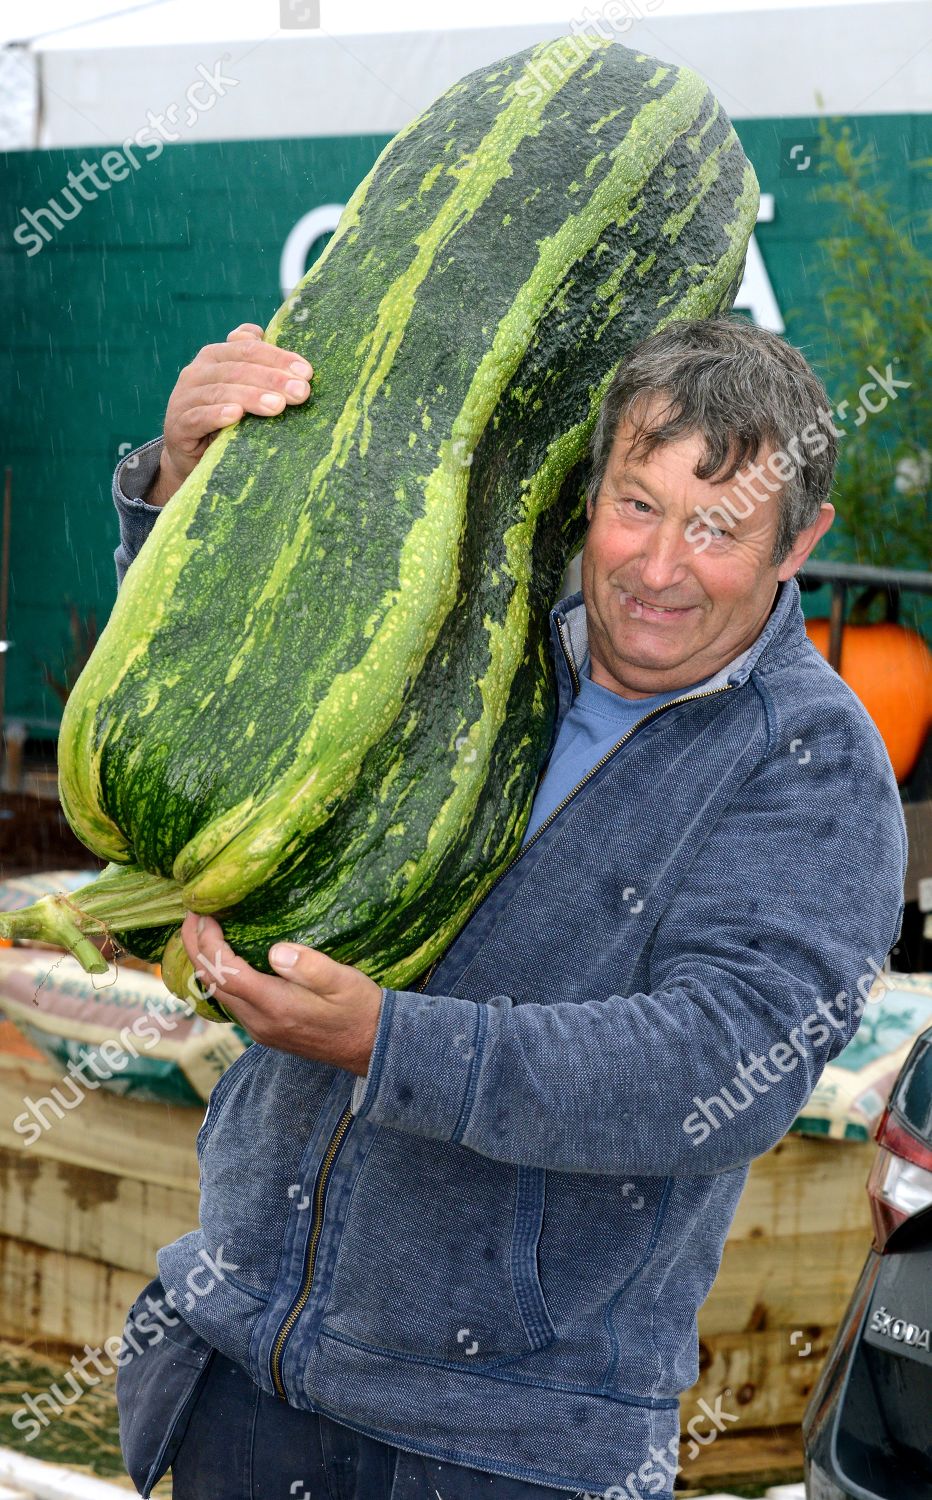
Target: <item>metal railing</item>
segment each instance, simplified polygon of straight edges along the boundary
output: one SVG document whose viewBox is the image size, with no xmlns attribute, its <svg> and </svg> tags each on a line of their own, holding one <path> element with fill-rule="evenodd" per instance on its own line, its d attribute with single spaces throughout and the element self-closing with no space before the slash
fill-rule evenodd
<svg viewBox="0 0 932 1500">
<path fill-rule="evenodd" d="M 895 623 L 899 618 L 902 592 L 910 591 L 932 595 L 932 573 L 855 564 L 823 562 L 808 562 L 796 577 L 802 591 L 811 592 L 828 584 L 831 590 L 828 659 L 835 670 L 839 669 L 847 589 L 857 586 L 869 593 L 881 593 L 887 597 L 887 619 Z"/>
</svg>

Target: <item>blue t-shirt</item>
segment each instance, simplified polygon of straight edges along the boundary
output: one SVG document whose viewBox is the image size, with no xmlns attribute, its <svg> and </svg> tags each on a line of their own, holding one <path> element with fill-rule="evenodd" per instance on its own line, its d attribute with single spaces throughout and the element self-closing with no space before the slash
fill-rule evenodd
<svg viewBox="0 0 932 1500">
<path fill-rule="evenodd" d="M 530 819 L 522 844 L 528 839 L 587 773 L 642 717 L 661 705 L 701 686 L 710 676 L 688 687 L 681 687 L 647 697 L 626 698 L 592 681 L 590 670 L 591 662 L 587 651 L 580 676 L 580 690 L 563 720 L 545 773 L 534 800 Z"/>
</svg>

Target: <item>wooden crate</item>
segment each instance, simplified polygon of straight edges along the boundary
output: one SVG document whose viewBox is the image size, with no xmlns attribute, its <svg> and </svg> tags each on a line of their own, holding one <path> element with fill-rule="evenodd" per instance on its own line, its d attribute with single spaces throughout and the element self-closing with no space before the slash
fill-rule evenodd
<svg viewBox="0 0 932 1500">
<path fill-rule="evenodd" d="M 58 800 L 37 794 L 35 790 L 0 791 L 0 879 L 7 879 L 14 875 L 40 873 L 47 870 L 104 868 L 106 862 L 95 857 L 76 837 L 67 822 Z"/>
<path fill-rule="evenodd" d="M 0 1053 L 0 1337 L 50 1347 L 84 1345 L 121 1331 L 126 1310 L 143 1283 L 155 1274 L 157 1249 L 198 1224 L 198 1177 L 194 1146 L 202 1110 L 128 1101 L 100 1089 L 28 1148 L 12 1126 L 27 1094 L 36 1101 L 58 1078 L 44 1061 Z M 788 1136 L 754 1164 L 725 1248 L 721 1270 L 700 1315 L 700 1379 L 681 1401 L 684 1425 L 702 1397 L 741 1418 L 684 1468 L 682 1484 L 753 1482 L 759 1472 L 769 1482 L 801 1474 L 799 1423 L 821 1364 L 859 1273 L 871 1236 L 865 1184 L 874 1145 Z"/>
<path fill-rule="evenodd" d="M 193 1142 L 204 1111 L 125 1099 L 103 1090 L 90 1092 L 76 1109 L 53 1123 L 32 1146 L 13 1126 L 27 1096 L 38 1102 L 60 1078 L 47 1062 L 0 1053 L 0 1338 L 53 1346 L 93 1344 L 121 1331 L 126 1310 L 145 1281 L 156 1273 L 155 1255 L 159 1246 L 197 1226 L 198 1174 Z"/>
</svg>

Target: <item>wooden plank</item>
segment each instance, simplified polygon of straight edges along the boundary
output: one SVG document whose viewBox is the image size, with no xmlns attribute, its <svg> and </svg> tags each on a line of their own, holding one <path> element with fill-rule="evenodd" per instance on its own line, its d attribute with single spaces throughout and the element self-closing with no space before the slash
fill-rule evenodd
<svg viewBox="0 0 932 1500">
<path fill-rule="evenodd" d="M 712 1488 L 724 1492 L 733 1486 L 750 1486 L 761 1487 L 800 1480 L 803 1475 L 802 1437 L 798 1425 L 778 1430 L 735 1432 L 702 1449 L 694 1461 L 688 1461 L 682 1449 L 683 1472 L 677 1481 L 677 1500 L 706 1493 Z"/>
<path fill-rule="evenodd" d="M 740 1418 L 740 1424 L 728 1425 L 725 1431 L 736 1434 L 745 1427 L 782 1426 L 800 1422 L 836 1330 L 823 1324 L 799 1329 L 782 1328 L 757 1332 L 738 1332 L 700 1338 L 700 1378 L 692 1390 L 681 1399 L 684 1414 L 694 1409 L 701 1398 L 713 1406 L 720 1395 L 725 1409 Z"/>
<path fill-rule="evenodd" d="M 139 1286 L 154 1273 L 156 1249 L 196 1226 L 198 1198 L 194 1141 L 202 1111 L 129 1101 L 100 1091 L 92 1092 L 29 1147 L 11 1126 L 26 1097 L 41 1099 L 59 1079 L 46 1062 L 0 1057 L 0 1182 L 3 1188 L 3 1335 L 10 1338 L 48 1338 L 59 1344 L 95 1342 L 117 1328 Z M 753 1165 L 716 1281 L 699 1316 L 701 1376 L 683 1411 L 703 1397 L 712 1405 L 725 1386 L 735 1393 L 744 1423 L 760 1427 L 799 1422 L 817 1366 L 847 1303 L 868 1248 L 870 1229 L 864 1181 L 874 1146 L 789 1137 Z M 804 1361 L 798 1351 L 806 1342 L 814 1346 Z"/>
<path fill-rule="evenodd" d="M 196 1188 L 183 1189 L 93 1170 L 86 1166 L 43 1158 L 32 1152 L 16 1152 L 0 1147 L 0 1202 L 2 1206 L 2 1232 L 11 1238 L 151 1276 L 156 1252 L 161 1247 L 198 1226 L 198 1197 Z"/>
<path fill-rule="evenodd" d="M 788 1136 L 771 1151 L 753 1163 L 728 1242 L 825 1233 L 826 1224 L 841 1230 L 861 1228 L 869 1234 L 870 1220 L 864 1184 L 875 1149 L 872 1143 L 843 1142 Z M 102 1090 L 89 1091 L 81 1104 L 57 1118 L 54 1107 L 43 1110 L 50 1126 L 29 1150 L 54 1159 L 84 1164 L 119 1175 L 188 1188 L 198 1180 L 192 1145 L 203 1115 L 198 1109 L 126 1100 Z M 25 1150 L 27 1137 L 13 1128 L 13 1122 L 23 1111 L 25 1098 L 46 1098 L 61 1078 L 47 1063 L 0 1053 L 0 1146 Z"/>
<path fill-rule="evenodd" d="M 48 1342 L 51 1346 L 96 1347 L 108 1336 L 121 1334 L 127 1311 L 143 1286 L 156 1272 L 155 1263 L 144 1273 L 115 1268 L 87 1258 L 49 1250 L 0 1235 L 0 1338 L 33 1346 Z"/>
<path fill-rule="evenodd" d="M 44 1062 L 0 1054 L 0 1147 L 93 1168 L 118 1176 L 185 1189 L 197 1189 L 198 1173 L 194 1144 L 204 1113 L 202 1109 L 128 1100 L 103 1089 L 91 1090 L 71 1109 L 61 1109 L 50 1091 L 61 1082 L 61 1075 Z M 15 1120 L 23 1114 L 27 1099 L 38 1105 L 44 1098 L 52 1101 L 41 1109 L 48 1126 L 34 1143 L 29 1145 L 30 1136 L 15 1128 Z"/>
<path fill-rule="evenodd" d="M 0 1243 L 0 1337 L 32 1343 L 46 1339 L 56 1344 L 98 1344 L 110 1333 L 119 1332 L 127 1308 L 144 1282 L 156 1273 L 155 1260 L 137 1270 L 124 1270 L 78 1254 L 58 1252 L 4 1237 Z M 712 1408 L 720 1395 L 724 1409 L 740 1417 L 740 1426 L 727 1425 L 721 1442 L 729 1442 L 747 1427 L 780 1426 L 799 1422 L 835 1331 L 830 1325 L 811 1325 L 798 1331 L 789 1328 L 701 1337 L 700 1348 L 701 1378 L 680 1402 L 685 1422 L 703 1397 Z"/>
<path fill-rule="evenodd" d="M 826 1230 L 861 1230 L 870 1238 L 871 1224 L 866 1182 L 876 1151 L 875 1143 L 819 1139 L 789 1134 L 770 1151 L 753 1162 L 729 1235 L 729 1241 L 741 1239 L 779 1239 L 786 1235 L 825 1234 Z"/>
<path fill-rule="evenodd" d="M 719 1273 L 699 1314 L 700 1335 L 801 1326 L 809 1323 L 834 1324 L 840 1320 L 870 1247 L 870 1233 L 858 1230 L 835 1234 L 823 1223 L 821 1234 L 790 1235 L 774 1241 L 726 1241 Z"/>
</svg>

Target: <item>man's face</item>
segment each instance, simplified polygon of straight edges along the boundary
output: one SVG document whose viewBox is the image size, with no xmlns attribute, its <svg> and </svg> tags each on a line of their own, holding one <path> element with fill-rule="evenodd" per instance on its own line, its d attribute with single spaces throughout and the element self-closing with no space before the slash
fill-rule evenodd
<svg viewBox="0 0 932 1500">
<path fill-rule="evenodd" d="M 705 454 L 703 437 L 694 434 L 656 447 L 648 458 L 637 460 L 629 453 L 634 430 L 624 422 L 616 435 L 596 504 L 586 504 L 589 523 L 581 561 L 583 595 L 587 613 L 592 681 L 634 699 L 689 686 L 712 675 L 755 641 L 770 612 L 779 582 L 792 577 L 834 518 L 834 508 L 826 502 L 816 522 L 800 534 L 790 554 L 778 568 L 771 563 L 779 511 L 779 480 L 766 465 L 768 453 L 758 453 L 756 477 L 751 464 L 723 484 L 698 479 L 693 471 Z M 709 527 L 701 512 L 712 511 Z"/>
</svg>

